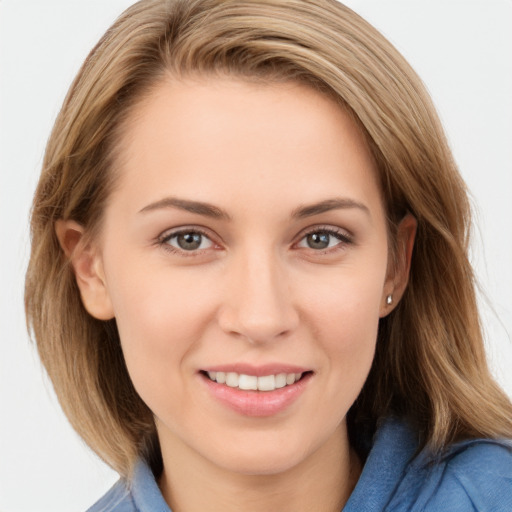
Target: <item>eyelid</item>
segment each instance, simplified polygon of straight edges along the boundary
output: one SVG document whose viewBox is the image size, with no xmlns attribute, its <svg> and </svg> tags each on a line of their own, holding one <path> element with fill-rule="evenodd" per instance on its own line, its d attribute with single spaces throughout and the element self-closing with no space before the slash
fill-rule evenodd
<svg viewBox="0 0 512 512">
<path fill-rule="evenodd" d="M 208 229 L 201 226 L 193 225 L 186 225 L 167 229 L 155 238 L 155 244 L 170 252 L 187 257 L 199 256 L 212 249 L 217 249 L 221 248 L 221 244 L 215 240 L 220 238 Z M 353 234 L 341 227 L 330 225 L 315 225 L 302 230 L 293 244 L 296 247 L 307 236 L 314 233 L 326 233 L 333 236 L 339 240 L 339 244 L 325 249 L 316 249 L 308 248 L 318 254 L 340 250 L 349 245 L 354 243 Z M 188 251 L 182 250 L 167 243 L 170 239 L 184 233 L 198 233 L 210 240 L 213 245 L 213 247 Z"/>
<path fill-rule="evenodd" d="M 220 247 L 219 243 L 215 241 L 216 236 L 213 235 L 210 230 L 196 225 L 189 226 L 181 226 L 174 228 L 167 229 L 157 236 L 155 243 L 162 248 L 167 251 L 187 257 L 191 257 L 200 255 L 211 249 L 216 249 Z M 188 251 L 172 246 L 167 242 L 171 239 L 183 233 L 197 233 L 207 238 L 212 243 L 213 247 Z"/>
<path fill-rule="evenodd" d="M 318 253 L 322 253 L 322 251 L 329 251 L 333 250 L 340 249 L 339 245 L 346 246 L 354 243 L 353 234 L 347 230 L 336 226 L 328 225 L 314 225 L 316 226 L 311 226 L 302 231 L 298 236 L 298 241 L 293 245 L 298 245 L 304 238 L 311 234 L 316 233 L 326 233 L 335 237 L 339 239 L 340 243 L 333 247 L 327 248 L 323 250 L 315 249 L 310 249 Z"/>
</svg>

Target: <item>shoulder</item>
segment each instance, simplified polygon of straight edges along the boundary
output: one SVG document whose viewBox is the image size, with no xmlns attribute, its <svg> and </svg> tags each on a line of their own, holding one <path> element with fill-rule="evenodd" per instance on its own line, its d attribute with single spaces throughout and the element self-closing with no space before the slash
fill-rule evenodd
<svg viewBox="0 0 512 512">
<path fill-rule="evenodd" d="M 171 511 L 160 492 L 158 485 L 152 472 L 148 465 L 142 460 L 138 460 L 136 464 L 132 475 L 129 480 L 121 479 L 97 502 L 86 512 L 140 512 L 147 511 L 170 512 Z"/>
<path fill-rule="evenodd" d="M 435 512 L 442 510 L 457 512 L 503 512 L 512 510 L 512 442 L 483 439 L 476 439 L 453 445 L 441 459 L 434 460 L 423 453 L 413 460 L 407 469 L 388 510 L 405 510 L 398 505 L 408 503 L 408 511 Z"/>
<path fill-rule="evenodd" d="M 441 457 L 436 457 L 426 448 L 417 453 L 419 438 L 417 431 L 406 421 L 391 417 L 381 422 L 374 439 L 360 478 L 343 512 L 508 512 L 512 511 L 512 440 L 474 439 L 452 444 Z"/>
<path fill-rule="evenodd" d="M 439 506 L 447 510 L 472 510 L 480 512 L 508 511 L 512 510 L 512 443 L 480 439 L 455 445 L 448 456 L 441 464 L 443 471 L 436 490 L 428 501 L 425 510 L 430 511 L 440 510 Z M 466 508 L 460 507 L 463 502 Z"/>
<path fill-rule="evenodd" d="M 86 512 L 138 512 L 136 508 L 130 491 L 126 481 L 121 478 L 106 494 L 91 507 Z"/>
</svg>

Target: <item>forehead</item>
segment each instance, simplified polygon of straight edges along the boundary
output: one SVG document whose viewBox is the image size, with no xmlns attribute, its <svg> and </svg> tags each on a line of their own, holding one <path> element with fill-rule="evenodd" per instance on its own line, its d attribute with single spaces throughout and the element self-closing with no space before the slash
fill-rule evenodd
<svg viewBox="0 0 512 512">
<path fill-rule="evenodd" d="M 143 208 L 145 202 L 157 200 L 165 194 L 189 196 L 192 192 L 197 200 L 224 201 L 233 197 L 233 193 L 267 196 L 278 186 L 280 198 L 315 202 L 319 195 L 352 194 L 358 196 L 369 193 L 379 195 L 374 162 L 358 124 L 332 99 L 307 86 L 294 83 L 261 84 L 229 78 L 206 77 L 192 80 L 167 80 L 159 84 L 135 109 L 128 121 L 120 143 L 120 189 L 129 188 L 133 193 L 132 202 Z"/>
</svg>

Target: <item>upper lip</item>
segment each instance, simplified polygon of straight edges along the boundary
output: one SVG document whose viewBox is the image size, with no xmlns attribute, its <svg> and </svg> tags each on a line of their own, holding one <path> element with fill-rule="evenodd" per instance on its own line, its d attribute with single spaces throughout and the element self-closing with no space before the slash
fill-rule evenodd
<svg viewBox="0 0 512 512">
<path fill-rule="evenodd" d="M 273 363 L 258 365 L 254 365 L 246 363 L 236 363 L 232 364 L 225 364 L 210 366 L 200 369 L 205 372 L 223 372 L 227 373 L 232 372 L 240 374 L 255 376 L 260 376 L 297 373 L 304 373 L 311 370 L 307 368 L 291 364 Z"/>
</svg>

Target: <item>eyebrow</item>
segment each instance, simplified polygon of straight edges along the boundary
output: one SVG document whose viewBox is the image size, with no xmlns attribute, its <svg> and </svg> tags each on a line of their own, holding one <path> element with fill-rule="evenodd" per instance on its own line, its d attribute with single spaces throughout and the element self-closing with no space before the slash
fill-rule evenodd
<svg viewBox="0 0 512 512">
<path fill-rule="evenodd" d="M 227 212 L 209 203 L 189 200 L 172 197 L 167 197 L 148 205 L 141 209 L 138 213 L 145 213 L 160 209 L 173 208 L 216 219 L 231 220 L 231 218 Z M 349 198 L 331 198 L 309 205 L 301 206 L 292 211 L 291 217 L 295 219 L 301 219 L 338 209 L 345 209 L 356 208 L 361 210 L 370 216 L 370 212 L 367 206 Z"/>
<path fill-rule="evenodd" d="M 339 209 L 349 209 L 354 208 L 359 209 L 366 213 L 369 216 L 371 216 L 369 208 L 364 204 L 349 198 L 332 198 L 317 203 L 296 208 L 292 213 L 292 218 L 300 219 L 305 218 L 327 212 L 328 211 Z"/>
<path fill-rule="evenodd" d="M 170 208 L 174 208 L 186 211 L 192 213 L 217 219 L 230 220 L 230 217 L 227 212 L 213 205 L 208 203 L 183 199 L 172 197 L 167 197 L 150 204 L 141 209 L 138 213 L 144 213 L 160 209 Z"/>
</svg>

